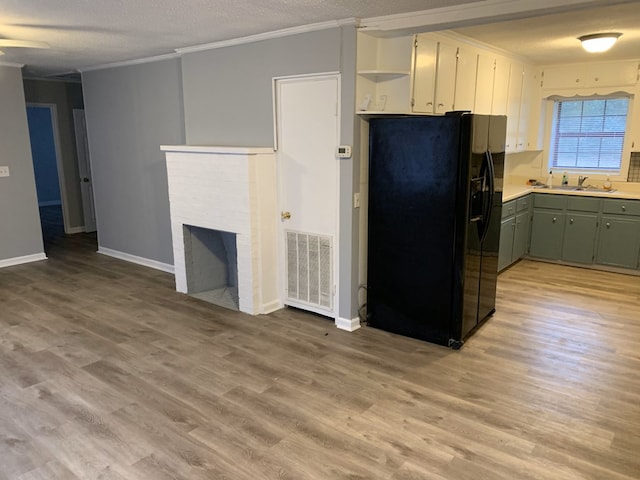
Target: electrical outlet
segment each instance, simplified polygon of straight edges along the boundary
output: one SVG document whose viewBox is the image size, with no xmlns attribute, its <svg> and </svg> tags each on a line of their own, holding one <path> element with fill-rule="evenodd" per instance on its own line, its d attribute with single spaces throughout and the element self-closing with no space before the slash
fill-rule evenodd
<svg viewBox="0 0 640 480">
<path fill-rule="evenodd" d="M 8 177 L 10 176 L 9 167 L 7 166 L 0 166 L 0 177 Z"/>
</svg>

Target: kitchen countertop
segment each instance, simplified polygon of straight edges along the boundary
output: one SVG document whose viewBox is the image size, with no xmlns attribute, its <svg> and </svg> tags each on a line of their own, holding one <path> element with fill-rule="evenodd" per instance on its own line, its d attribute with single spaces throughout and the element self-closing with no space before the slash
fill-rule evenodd
<svg viewBox="0 0 640 480">
<path fill-rule="evenodd" d="M 508 184 L 503 187 L 503 202 L 513 200 L 531 193 L 555 194 L 609 198 L 622 199 L 629 199 L 640 200 L 640 192 L 636 191 L 627 191 L 619 189 L 612 192 L 588 190 L 578 191 L 557 189 L 553 190 L 545 188 L 537 188 L 527 185 L 518 185 Z"/>
</svg>

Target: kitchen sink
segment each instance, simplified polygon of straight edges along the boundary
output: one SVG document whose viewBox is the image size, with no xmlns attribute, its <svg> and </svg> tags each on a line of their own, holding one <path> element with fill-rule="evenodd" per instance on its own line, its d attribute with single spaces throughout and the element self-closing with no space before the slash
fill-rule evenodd
<svg viewBox="0 0 640 480">
<path fill-rule="evenodd" d="M 562 185 L 554 186 L 542 185 L 540 186 L 536 186 L 533 188 L 540 189 L 560 190 L 567 191 L 580 191 L 591 192 L 610 193 L 616 191 L 615 189 L 606 190 L 603 188 L 592 186 L 578 186 Z"/>
</svg>

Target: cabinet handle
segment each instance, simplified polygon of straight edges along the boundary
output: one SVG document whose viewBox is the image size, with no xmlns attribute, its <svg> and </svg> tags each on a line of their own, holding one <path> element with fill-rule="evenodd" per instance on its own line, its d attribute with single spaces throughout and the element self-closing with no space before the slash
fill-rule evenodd
<svg viewBox="0 0 640 480">
<path fill-rule="evenodd" d="M 557 220 L 557 217 L 554 217 L 552 221 L 553 221 L 554 224 Z"/>
<path fill-rule="evenodd" d="M 440 103 L 438 104 L 438 108 L 443 107 L 444 107 L 444 104 Z"/>
<path fill-rule="evenodd" d="M 606 224 L 606 228 L 608 228 L 608 230 L 611 226 L 611 225 L 608 221 Z"/>
<path fill-rule="evenodd" d="M 574 223 L 574 219 L 572 217 L 570 220 L 570 224 L 573 224 Z"/>
<path fill-rule="evenodd" d="M 624 205 L 623 204 L 622 209 L 623 212 L 626 211 L 626 206 Z"/>
<path fill-rule="evenodd" d="M 425 105 L 429 106 L 433 106 L 433 102 L 427 102 L 427 104 Z"/>
</svg>

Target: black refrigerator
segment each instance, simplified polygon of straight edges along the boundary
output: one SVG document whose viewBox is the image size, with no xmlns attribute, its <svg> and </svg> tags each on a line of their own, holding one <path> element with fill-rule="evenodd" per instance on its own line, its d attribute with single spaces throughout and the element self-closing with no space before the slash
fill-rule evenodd
<svg viewBox="0 0 640 480">
<path fill-rule="evenodd" d="M 451 112 L 443 116 L 413 116 L 376 118 L 370 119 L 369 156 L 367 317 L 369 326 L 459 349 L 476 328 L 495 312 L 506 127 L 506 116 L 477 115 L 466 112 Z"/>
</svg>

